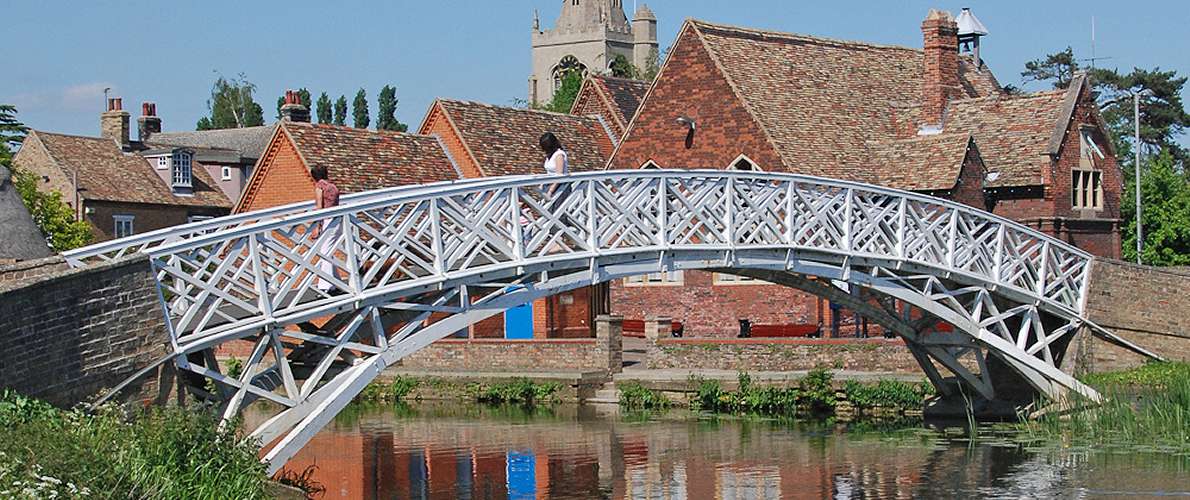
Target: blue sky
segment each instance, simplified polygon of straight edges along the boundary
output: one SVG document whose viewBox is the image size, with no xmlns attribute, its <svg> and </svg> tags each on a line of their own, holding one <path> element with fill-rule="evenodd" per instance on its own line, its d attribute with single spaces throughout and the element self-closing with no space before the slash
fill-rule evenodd
<svg viewBox="0 0 1190 500">
<path fill-rule="evenodd" d="M 206 100 L 216 73 L 232 76 L 242 72 L 258 86 L 258 99 L 271 122 L 277 98 L 288 87 L 351 97 L 361 85 L 367 91 L 375 122 L 375 97 L 382 85 L 395 84 L 399 100 L 398 119 L 416 128 L 430 102 L 438 96 L 507 104 L 526 95 L 530 59 L 529 36 L 533 9 L 540 9 L 543 25 L 550 28 L 562 4 L 560 0 L 265 2 L 252 1 L 154 2 L 6 2 L 3 21 L 8 55 L 0 81 L 0 102 L 17 104 L 21 119 L 33 128 L 97 136 L 103 88 L 110 87 L 136 117 L 141 100 L 155 100 L 166 130 L 192 130 L 197 119 L 206 114 Z M 1024 62 L 1072 45 L 1079 57 L 1090 57 L 1091 17 L 1096 16 L 1098 57 L 1111 56 L 1099 65 L 1124 68 L 1160 66 L 1190 76 L 1189 6 L 1179 1 L 1129 2 L 991 2 L 928 0 L 798 2 L 777 0 L 656 0 L 648 3 L 659 18 L 661 46 L 671 44 L 683 19 L 689 18 L 837 38 L 921 47 L 920 23 L 931 6 L 956 12 L 969 5 L 992 33 L 984 39 L 983 57 L 1002 83 L 1021 84 L 1019 74 Z"/>
</svg>

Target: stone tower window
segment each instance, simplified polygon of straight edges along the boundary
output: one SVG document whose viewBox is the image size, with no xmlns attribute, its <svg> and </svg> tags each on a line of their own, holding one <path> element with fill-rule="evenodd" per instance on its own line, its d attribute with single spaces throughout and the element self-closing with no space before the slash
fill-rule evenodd
<svg viewBox="0 0 1190 500">
<path fill-rule="evenodd" d="M 552 73 L 555 93 L 561 87 L 563 79 L 570 73 L 574 71 L 579 71 L 581 75 L 586 73 L 586 67 L 575 57 L 571 55 L 567 55 L 560 60 L 554 68 Z"/>
</svg>

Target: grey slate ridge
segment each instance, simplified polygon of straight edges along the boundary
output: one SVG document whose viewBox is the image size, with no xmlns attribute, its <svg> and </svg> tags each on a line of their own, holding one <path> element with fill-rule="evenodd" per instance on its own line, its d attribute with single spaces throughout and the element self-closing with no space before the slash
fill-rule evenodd
<svg viewBox="0 0 1190 500">
<path fill-rule="evenodd" d="M 12 175 L 9 169 L 0 165 L 0 259 L 12 259 L 23 260 L 47 257 L 52 253 L 44 237 L 36 225 L 23 203 L 11 179 Z"/>
<path fill-rule="evenodd" d="M 254 161 L 259 159 L 271 138 L 276 126 L 276 123 L 267 125 L 232 129 L 174 132 L 164 132 L 153 134 L 149 140 L 151 144 L 160 145 L 185 146 L 199 148 L 210 148 L 232 150 L 238 151 L 241 158 Z"/>
</svg>

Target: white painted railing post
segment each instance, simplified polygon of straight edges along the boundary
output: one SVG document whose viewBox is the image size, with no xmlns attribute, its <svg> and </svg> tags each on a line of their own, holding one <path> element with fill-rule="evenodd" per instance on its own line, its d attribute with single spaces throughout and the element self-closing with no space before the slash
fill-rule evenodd
<svg viewBox="0 0 1190 500">
<path fill-rule="evenodd" d="M 794 197 L 795 199 L 796 181 L 786 181 L 786 211 L 785 216 L 786 228 L 783 236 L 785 244 L 791 246 L 794 244 L 794 231 L 793 227 L 795 220 L 794 214 L 795 208 Z"/>
<path fill-rule="evenodd" d="M 907 245 L 906 240 L 907 200 L 902 196 L 899 201 L 898 214 L 897 245 L 896 248 L 896 257 L 902 260 L 906 258 L 906 249 Z"/>
<path fill-rule="evenodd" d="M 668 241 L 667 229 L 668 223 L 668 187 L 667 178 L 663 176 L 658 178 L 658 184 L 657 193 L 658 197 L 657 204 L 657 214 L 658 233 L 657 244 L 662 247 L 668 247 Z"/>
<path fill-rule="evenodd" d="M 445 275 L 445 268 L 443 251 L 439 204 L 442 198 L 434 197 L 429 200 L 429 206 L 428 213 L 430 218 L 431 230 L 431 239 L 433 258 L 433 264 L 437 275 Z"/>
<path fill-rule="evenodd" d="M 1002 223 L 999 223 L 997 231 L 995 253 L 995 259 L 993 271 L 995 283 L 999 284 L 1002 280 L 1002 274 L 1004 254 L 1006 225 Z"/>
<path fill-rule="evenodd" d="M 1046 289 L 1048 278 L 1048 265 L 1050 250 L 1050 245 L 1049 241 L 1044 241 L 1042 247 L 1042 255 L 1038 280 L 1038 286 L 1036 293 L 1043 298 L 1046 297 Z"/>
<path fill-rule="evenodd" d="M 263 316 L 271 319 L 273 316 L 273 307 L 267 286 L 258 242 L 259 234 L 252 234 L 248 236 L 249 242 L 249 253 L 252 260 L 254 272 L 254 283 L 257 295 L 258 306 Z"/>
<path fill-rule="evenodd" d="M 852 210 L 854 191 L 852 187 L 847 187 L 845 193 L 845 200 L 843 213 L 844 217 L 843 242 L 843 250 L 850 253 L 852 246 L 852 224 Z"/>
<path fill-rule="evenodd" d="M 949 269 L 953 269 L 954 267 L 956 248 L 958 220 L 958 210 L 951 208 L 951 214 L 949 223 L 948 234 L 947 251 L 946 264 Z"/>
<path fill-rule="evenodd" d="M 734 225 L 735 205 L 734 201 L 735 197 L 734 180 L 734 176 L 727 176 L 725 204 L 726 202 L 725 225 L 725 241 L 731 249 L 735 249 Z"/>
<path fill-rule="evenodd" d="M 593 254 L 597 254 L 600 247 L 599 237 L 597 232 L 598 228 L 598 224 L 596 219 L 595 186 L 595 179 L 586 180 L 586 189 L 587 203 L 585 208 L 587 211 L 588 246 Z"/>
<path fill-rule="evenodd" d="M 358 230 L 357 226 L 353 222 L 353 217 L 349 214 L 343 214 L 342 219 L 344 241 L 349 285 L 353 295 L 358 295 L 362 290 L 359 273 L 359 267 L 357 252 Z"/>
<path fill-rule="evenodd" d="M 523 229 L 520 218 L 519 193 L 519 189 L 516 185 L 509 188 L 509 222 L 512 228 L 513 238 L 512 246 L 514 257 L 518 261 L 523 259 L 525 254 L 523 233 Z"/>
</svg>

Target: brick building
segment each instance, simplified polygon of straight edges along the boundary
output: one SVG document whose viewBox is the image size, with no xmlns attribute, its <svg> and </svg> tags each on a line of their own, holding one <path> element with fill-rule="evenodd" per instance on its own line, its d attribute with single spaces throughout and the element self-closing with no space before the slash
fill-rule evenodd
<svg viewBox="0 0 1190 500">
<path fill-rule="evenodd" d="M 584 80 L 570 111 L 571 115 L 586 116 L 598 116 L 610 127 L 614 137 L 622 137 L 648 89 L 650 82 L 637 80 L 599 75 L 588 75 Z"/>
<path fill-rule="evenodd" d="M 615 145 L 611 127 L 598 113 L 593 116 L 579 116 L 445 99 L 438 99 L 431 106 L 419 129 L 420 133 L 438 137 L 460 167 L 463 176 L 468 178 L 507 175 L 542 174 L 544 158 L 538 146 L 539 135 L 547 131 L 554 132 L 568 154 L 571 172 L 594 171 L 605 165 Z M 595 293 L 586 288 L 540 300 L 534 303 L 488 319 L 472 327 L 472 335 L 479 338 L 510 337 L 558 338 L 563 337 L 593 337 L 594 316 L 606 309 L 606 303 L 597 299 L 606 295 L 600 286 Z"/>
<path fill-rule="evenodd" d="M 684 24 L 657 78 L 642 101 L 609 163 L 608 168 L 729 168 L 800 173 L 866 182 L 941 196 L 1004 215 L 1105 257 L 1120 256 L 1119 218 L 1120 171 L 1085 77 L 1075 78 L 1069 89 L 1023 95 L 1007 95 L 977 55 L 959 49 L 976 47 L 986 31 L 966 10 L 957 21 L 948 13 L 932 10 L 922 24 L 923 45 L 921 49 L 836 40 L 693 21 Z M 612 285 L 612 311 L 631 319 L 659 313 L 685 322 L 687 335 L 729 336 L 739 332 L 739 318 L 762 324 L 829 324 L 837 315 L 817 299 L 785 288 L 725 275 L 691 272 L 638 278 Z"/>
<path fill-rule="evenodd" d="M 14 160 L 14 164 L 39 176 L 43 180 L 38 189 L 61 193 L 63 200 L 75 209 L 79 218 L 90 222 L 96 241 L 108 240 L 227 214 L 233 204 L 209 172 L 202 159 L 205 155 L 225 153 L 217 148 L 193 148 L 164 145 L 130 140 L 129 113 L 122 109 L 121 98 L 108 100 L 108 110 L 101 115 L 101 137 L 86 137 L 33 130 L 28 134 Z M 149 139 L 142 126 L 142 139 Z M 156 130 L 160 130 L 160 121 L 156 120 Z M 146 103 L 144 110 L 153 109 Z"/>
</svg>

